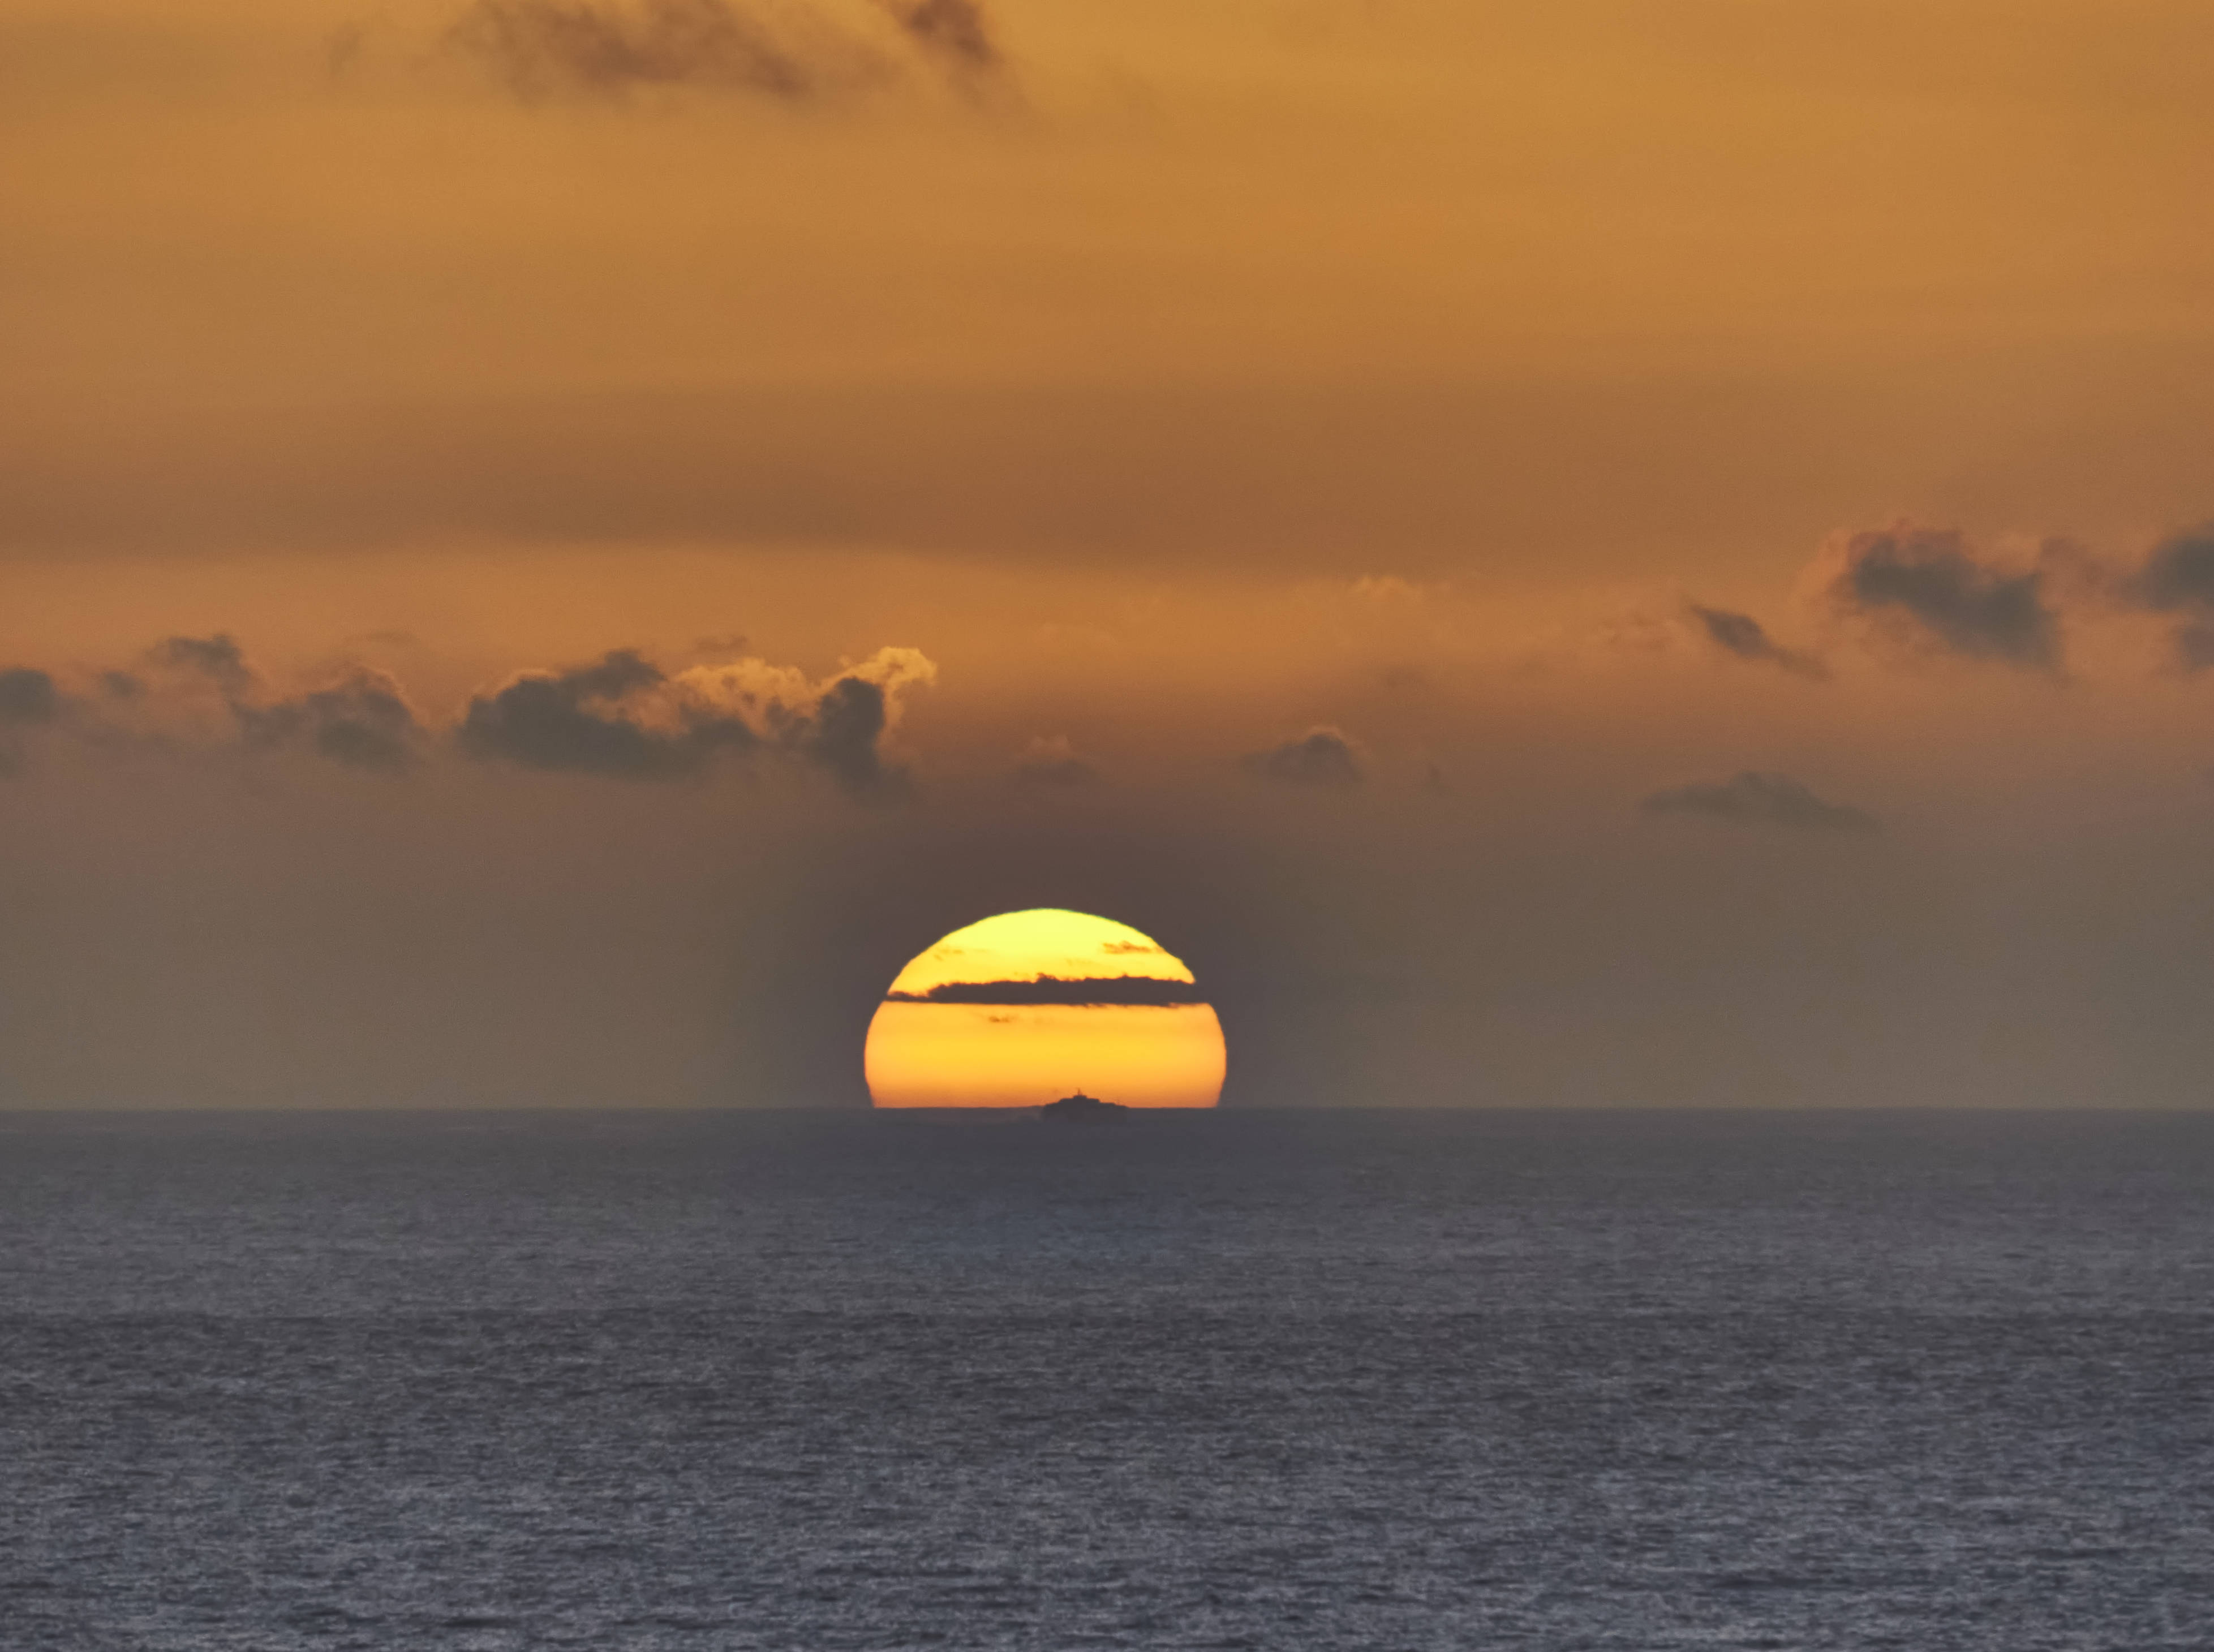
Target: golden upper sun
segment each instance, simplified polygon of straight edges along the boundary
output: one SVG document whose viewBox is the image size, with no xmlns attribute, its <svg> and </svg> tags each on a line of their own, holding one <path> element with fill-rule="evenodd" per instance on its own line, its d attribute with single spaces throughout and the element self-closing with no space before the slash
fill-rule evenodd
<svg viewBox="0 0 2214 1652">
<path fill-rule="evenodd" d="M 878 1108 L 1036 1106 L 1080 1090 L 1105 1100 L 1140 1108 L 1210 1108 L 1219 1101 L 1226 1055 L 1219 1022 L 1187 966 L 1141 932 L 1106 919 L 1054 908 L 1001 914 L 953 932 L 909 962 L 891 984 L 869 1028 L 865 1059 L 868 1087 Z"/>
</svg>

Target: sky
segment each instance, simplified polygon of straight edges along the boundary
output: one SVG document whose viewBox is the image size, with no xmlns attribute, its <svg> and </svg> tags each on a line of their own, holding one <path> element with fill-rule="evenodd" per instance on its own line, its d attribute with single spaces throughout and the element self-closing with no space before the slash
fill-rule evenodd
<svg viewBox="0 0 2214 1652">
<path fill-rule="evenodd" d="M 940 936 L 997 911 L 1065 907 L 1132 924 L 1191 966 L 1229 1044 L 1224 1105 L 2199 1106 L 2214 1051 L 2214 124 L 2202 91 L 2214 9 L 2183 0 L 0 0 L 0 1106 L 862 1106 L 862 1040 L 890 981 Z"/>
</svg>

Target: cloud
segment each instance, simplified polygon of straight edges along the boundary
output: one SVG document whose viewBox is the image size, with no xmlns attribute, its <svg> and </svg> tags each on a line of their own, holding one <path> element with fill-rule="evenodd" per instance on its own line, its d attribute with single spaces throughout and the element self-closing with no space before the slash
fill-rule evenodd
<svg viewBox="0 0 2214 1652">
<path fill-rule="evenodd" d="M 2214 609 L 2214 524 L 2206 524 L 2168 536 L 2153 548 L 2131 587 L 2140 604 L 2158 613 Z"/>
<path fill-rule="evenodd" d="M 793 754 L 820 767 L 853 795 L 891 796 L 905 790 L 906 775 L 882 761 L 881 738 L 896 719 L 901 689 L 935 680 L 936 666 L 916 650 L 890 648 L 817 685 L 801 673 L 752 658 L 668 674 L 634 650 L 614 650 L 592 664 L 559 670 L 527 670 L 471 699 L 456 730 L 457 743 L 470 756 L 544 770 L 629 779 L 670 779 L 700 773 L 719 756 L 771 750 Z"/>
<path fill-rule="evenodd" d="M 425 729 L 398 682 L 384 672 L 358 665 L 346 667 L 336 679 L 289 698 L 273 695 L 235 638 L 225 632 L 205 637 L 171 636 L 149 652 L 156 664 L 205 680 L 216 688 L 246 744 L 269 749 L 303 744 L 318 756 L 346 767 L 387 774 L 400 774 L 413 767 L 419 756 Z M 128 672 L 101 672 L 99 681 L 111 701 L 139 703 L 148 696 L 148 684 Z"/>
<path fill-rule="evenodd" d="M 41 670 L 24 666 L 0 670 L 0 724 L 34 725 L 52 722 L 58 714 L 62 701 L 52 676 Z"/>
<path fill-rule="evenodd" d="M 518 96 L 531 101 L 568 92 L 617 98 L 639 89 L 691 86 L 795 102 L 817 97 L 836 76 L 833 71 L 843 52 L 804 52 L 750 13 L 719 0 L 650 0 L 628 7 L 584 0 L 474 0 L 447 31 L 447 46 L 486 64 Z"/>
<path fill-rule="evenodd" d="M 150 651 L 150 658 L 158 664 L 204 676 L 230 695 L 248 693 L 258 681 L 236 639 L 226 633 L 218 633 L 205 638 L 172 635 Z"/>
<path fill-rule="evenodd" d="M 1881 830 L 1877 819 L 1858 808 L 1824 801 L 1797 780 L 1783 774 L 1746 771 L 1726 781 L 1697 782 L 1654 793 L 1642 801 L 1639 810 L 1648 817 L 1679 816 L 1709 818 L 1742 825 L 1868 835 Z"/>
<path fill-rule="evenodd" d="M 1358 786 L 1364 776 L 1355 747 L 1342 732 L 1330 726 L 1318 726 L 1303 737 L 1277 747 L 1247 756 L 1241 762 L 1249 772 L 1263 779 L 1297 786 L 1342 790 Z"/>
<path fill-rule="evenodd" d="M 2123 583 L 2124 599 L 2152 613 L 2187 615 L 2172 635 L 2177 660 L 2186 670 L 2197 671 L 2214 665 L 2214 523 L 2174 534 L 2155 546 L 2137 573 Z"/>
<path fill-rule="evenodd" d="M 1063 978 L 1047 975 L 1027 980 L 945 982 L 920 994 L 892 992 L 886 994 L 886 1002 L 1008 1006 L 1171 1006 L 1207 1003 L 1206 997 L 1194 982 L 1132 976 Z"/>
<path fill-rule="evenodd" d="M 657 725 L 641 715 L 645 697 L 664 688 L 669 678 L 634 651 L 617 650 L 590 665 L 555 671 L 521 672 L 495 690 L 472 697 L 457 730 L 457 743 L 471 756 L 540 769 L 632 778 L 655 778 L 694 772 L 717 750 L 759 743 L 749 725 L 725 719 L 680 715 L 674 725 Z"/>
<path fill-rule="evenodd" d="M 1067 736 L 1036 737 L 1027 745 L 1013 772 L 1014 780 L 1024 786 L 1049 788 L 1061 788 L 1087 785 L 1100 779 L 1098 769 L 1078 756 Z"/>
<path fill-rule="evenodd" d="M 812 730 L 802 740 L 802 749 L 828 770 L 847 790 L 857 794 L 874 793 L 904 783 L 903 775 L 884 766 L 877 743 L 887 725 L 887 693 L 881 684 L 850 676 L 839 679 L 825 690 L 815 710 Z"/>
<path fill-rule="evenodd" d="M 0 669 L 0 729 L 55 720 L 92 743 L 209 749 L 232 735 L 246 749 L 298 749 L 347 768 L 397 775 L 419 765 L 444 735 L 464 756 L 529 768 L 633 779 L 673 778 L 700 773 L 722 755 L 774 751 L 822 770 L 853 797 L 896 798 L 908 792 L 908 775 L 884 760 L 883 738 L 898 722 L 903 690 L 936 680 L 936 665 L 916 650 L 891 646 L 815 682 L 801 671 L 744 658 L 670 673 L 635 650 L 615 650 L 581 667 L 523 671 L 473 696 L 456 724 L 440 731 L 425 722 L 394 676 L 356 663 L 295 693 L 274 690 L 233 635 L 170 636 L 147 651 L 148 672 L 104 670 L 89 675 L 94 692 L 82 700 L 64 696 L 49 673 L 29 667 Z M 22 755 L 11 745 L 3 754 L 14 773 Z"/>
<path fill-rule="evenodd" d="M 889 7 L 902 29 L 921 49 L 959 70 L 971 74 L 993 72 L 1003 67 L 1004 58 L 982 8 L 972 0 L 889 0 Z"/>
<path fill-rule="evenodd" d="M 28 667 L 0 668 L 0 728 L 12 730 L 51 724 L 59 716 L 64 702 L 52 676 L 44 670 Z M 19 742 L 12 738 L 0 744 L 0 778 L 14 778 L 23 771 L 23 756 Z"/>
<path fill-rule="evenodd" d="M 1904 623 L 1948 652 L 2030 670 L 2058 671 L 2062 656 L 2058 613 L 2044 598 L 2045 570 L 2011 571 L 1978 560 L 1957 531 L 1903 528 L 1855 533 L 1832 553 L 1839 566 L 1829 587 L 1832 601 L 1847 611 Z"/>
<path fill-rule="evenodd" d="M 1798 675 L 1819 678 L 1828 675 L 1821 663 L 1811 656 L 1778 646 L 1758 621 L 1749 615 L 1708 608 L 1695 603 L 1688 605 L 1691 616 L 1709 641 L 1726 652 L 1745 661 L 1771 664 Z"/>
<path fill-rule="evenodd" d="M 294 698 L 265 705 L 237 704 L 232 708 L 249 743 L 278 746 L 303 741 L 318 755 L 346 767 L 394 774 L 410 769 L 419 759 L 424 729 L 398 683 L 386 673 L 357 666 L 335 682 Z"/>
<path fill-rule="evenodd" d="M 970 87 L 1005 70 L 1006 60 L 984 9 L 973 0 L 876 0 L 873 28 L 868 10 L 840 21 L 829 6 L 749 0 L 470 0 L 443 33 L 444 49 L 480 64 L 526 103 L 572 95 L 621 101 L 638 93 L 679 88 L 797 106 L 828 101 L 899 76 L 903 56 L 931 64 Z"/>
</svg>

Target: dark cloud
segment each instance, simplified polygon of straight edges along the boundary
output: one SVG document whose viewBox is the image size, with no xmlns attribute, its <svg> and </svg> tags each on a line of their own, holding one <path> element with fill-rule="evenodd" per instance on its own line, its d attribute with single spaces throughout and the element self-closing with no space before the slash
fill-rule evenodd
<svg viewBox="0 0 2214 1652">
<path fill-rule="evenodd" d="M 303 745 L 321 756 L 350 768 L 390 774 L 404 772 L 418 761 L 424 736 L 423 726 L 398 683 L 385 673 L 358 666 L 349 668 L 336 681 L 290 698 L 273 698 L 238 641 L 227 632 L 206 637 L 172 636 L 150 650 L 149 657 L 162 665 L 201 676 L 218 689 L 246 743 L 268 748 Z M 128 702 L 144 697 L 147 685 L 129 673 L 108 671 L 101 679 L 110 698 Z"/>
<path fill-rule="evenodd" d="M 418 761 L 423 734 L 421 725 L 396 682 L 383 673 L 358 667 L 337 682 L 292 699 L 266 705 L 235 704 L 233 710 L 249 743 L 278 745 L 303 742 L 321 756 L 348 767 L 388 774 L 404 773 Z"/>
<path fill-rule="evenodd" d="M 0 727 L 21 728 L 52 723 L 58 717 L 63 703 L 53 678 L 44 670 L 28 667 L 0 669 Z M 14 778 L 22 772 L 24 757 L 13 738 L 0 745 L 0 778 Z"/>
<path fill-rule="evenodd" d="M 448 45 L 486 64 L 520 97 L 534 100 L 569 92 L 617 97 L 639 89 L 692 86 L 792 101 L 809 100 L 824 89 L 831 64 L 810 60 L 754 15 L 720 0 L 646 0 L 632 7 L 584 0 L 474 0 L 449 29 Z"/>
<path fill-rule="evenodd" d="M 633 650 L 612 651 L 594 664 L 556 672 L 524 672 L 491 694 L 473 696 L 456 732 L 460 747 L 471 756 L 540 769 L 631 778 L 666 778 L 697 772 L 719 751 L 745 749 L 759 743 L 754 730 L 741 719 L 727 717 L 681 718 L 670 725 L 653 726 L 636 719 L 636 697 L 667 684 L 667 676 Z"/>
<path fill-rule="evenodd" d="M 2214 608 L 2214 524 L 2207 524 L 2169 536 L 2154 547 L 2131 586 L 2131 593 L 2140 604 L 2156 612 L 2175 612 Z"/>
<path fill-rule="evenodd" d="M 1011 1006 L 1170 1006 L 1207 1003 L 1207 998 L 1193 982 L 1125 975 L 1121 976 L 1064 978 L 1044 975 L 1031 980 L 945 982 L 921 994 L 889 992 L 887 1002 Z"/>
<path fill-rule="evenodd" d="M 936 667 L 916 650 L 892 646 L 817 683 L 798 671 L 748 658 L 669 673 L 635 650 L 614 650 L 591 664 L 560 670 L 528 670 L 474 696 L 450 733 L 462 754 L 535 769 L 635 779 L 673 779 L 701 772 L 723 754 L 773 750 L 822 770 L 853 797 L 900 798 L 909 791 L 906 771 L 886 762 L 881 748 L 905 686 L 935 680 Z M 396 774 L 414 768 L 433 746 L 432 734 L 393 676 L 358 663 L 303 692 L 276 692 L 232 635 L 170 636 L 146 652 L 156 670 L 146 677 L 115 670 L 96 675 L 101 698 L 70 703 L 46 672 L 29 667 L 0 668 L 0 729 L 60 719 L 88 741 L 161 745 L 205 743 L 217 707 L 248 748 L 303 750 L 348 768 Z"/>
<path fill-rule="evenodd" d="M 1728 653 L 1745 661 L 1771 664 L 1796 674 L 1813 677 L 1826 676 L 1827 672 L 1818 659 L 1777 645 L 1757 620 L 1745 614 L 1708 608 L 1695 603 L 1689 606 L 1690 615 L 1710 642 Z"/>
<path fill-rule="evenodd" d="M 44 670 L 25 667 L 0 669 L 0 723 L 25 725 L 51 722 L 59 713 L 61 700 L 52 676 Z"/>
<path fill-rule="evenodd" d="M 1005 61 L 982 9 L 972 0 L 890 0 L 889 8 L 902 30 L 921 50 L 963 70 L 973 73 L 997 71 Z"/>
<path fill-rule="evenodd" d="M 2178 660 L 2186 670 L 2196 671 L 2214 666 L 2214 626 L 2192 622 L 2179 627 L 2174 639 Z"/>
<path fill-rule="evenodd" d="M 1079 757 L 1065 736 L 1032 740 L 1013 771 L 1013 779 L 1021 785 L 1045 788 L 1061 788 L 1087 785 L 1100 779 L 1098 769 Z"/>
<path fill-rule="evenodd" d="M 1304 737 L 1244 758 L 1243 766 L 1250 772 L 1263 779 L 1291 785 L 1342 790 L 1359 786 L 1364 775 L 1355 748 L 1341 731 L 1326 726 L 1315 729 Z"/>
<path fill-rule="evenodd" d="M 467 755 L 539 769 L 630 779 L 670 779 L 700 773 L 720 756 L 769 749 L 791 753 L 825 770 L 852 796 L 884 798 L 904 795 L 908 776 L 884 762 L 880 743 L 892 717 L 892 694 L 905 682 L 930 680 L 935 669 L 913 651 L 890 650 L 818 687 L 755 660 L 669 675 L 633 650 L 618 650 L 590 665 L 557 671 L 526 671 L 494 690 L 473 697 L 456 730 L 457 743 Z"/>
<path fill-rule="evenodd" d="M 2214 524 L 2207 524 L 2168 536 L 2152 548 L 2141 569 L 2124 584 L 2124 597 L 2134 604 L 2156 613 L 2193 615 L 2177 627 L 2173 638 L 2177 660 L 2187 670 L 2197 671 L 2214 665 Z"/>
<path fill-rule="evenodd" d="M 1775 827 L 1797 830 L 1872 834 L 1881 829 L 1876 818 L 1858 808 L 1823 801 L 1800 781 L 1786 775 L 1747 771 L 1725 781 L 1694 783 L 1656 792 L 1642 800 L 1640 809 L 1647 817 L 1687 816 L 1715 819 L 1743 825 Z"/>
<path fill-rule="evenodd" d="M 810 727 L 798 740 L 801 750 L 823 766 L 847 791 L 857 796 L 884 796 L 904 792 L 907 779 L 902 772 L 887 768 L 882 762 L 878 744 L 888 722 L 887 694 L 881 684 L 847 676 L 833 683 L 816 705 Z"/>
<path fill-rule="evenodd" d="M 483 64 L 520 98 L 533 101 L 568 95 L 620 100 L 637 92 L 679 88 L 794 104 L 810 103 L 852 91 L 896 73 L 897 64 L 814 6 L 743 3 L 741 0 L 472 0 L 445 32 L 446 48 Z M 970 81 L 1001 71 L 1006 63 L 984 10 L 972 0 L 879 0 L 902 43 L 916 54 Z"/>
<path fill-rule="evenodd" d="M 1958 532 L 1903 528 L 1855 534 L 1843 547 L 1842 566 L 1831 587 L 1833 598 L 1847 610 L 1905 620 L 1948 652 L 2027 669 L 2057 671 L 2061 653 L 2058 615 L 2045 599 L 2043 570 L 2009 571 L 1979 562 Z"/>
<path fill-rule="evenodd" d="M 149 656 L 161 664 L 202 675 L 231 696 L 250 692 L 257 679 L 238 642 L 227 633 L 218 633 L 205 638 L 173 636 L 156 645 Z"/>
</svg>

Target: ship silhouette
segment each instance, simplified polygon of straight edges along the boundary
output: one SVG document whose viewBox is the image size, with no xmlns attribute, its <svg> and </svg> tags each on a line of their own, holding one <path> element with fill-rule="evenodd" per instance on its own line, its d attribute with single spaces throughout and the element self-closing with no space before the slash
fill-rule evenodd
<svg viewBox="0 0 2214 1652">
<path fill-rule="evenodd" d="M 1066 1123 L 1086 1124 L 1119 1123 L 1125 1121 L 1130 1110 L 1125 1105 L 1107 1102 L 1089 1096 L 1080 1092 L 1044 1105 L 1040 1109 L 1039 1117 L 1043 1121 Z"/>
</svg>

